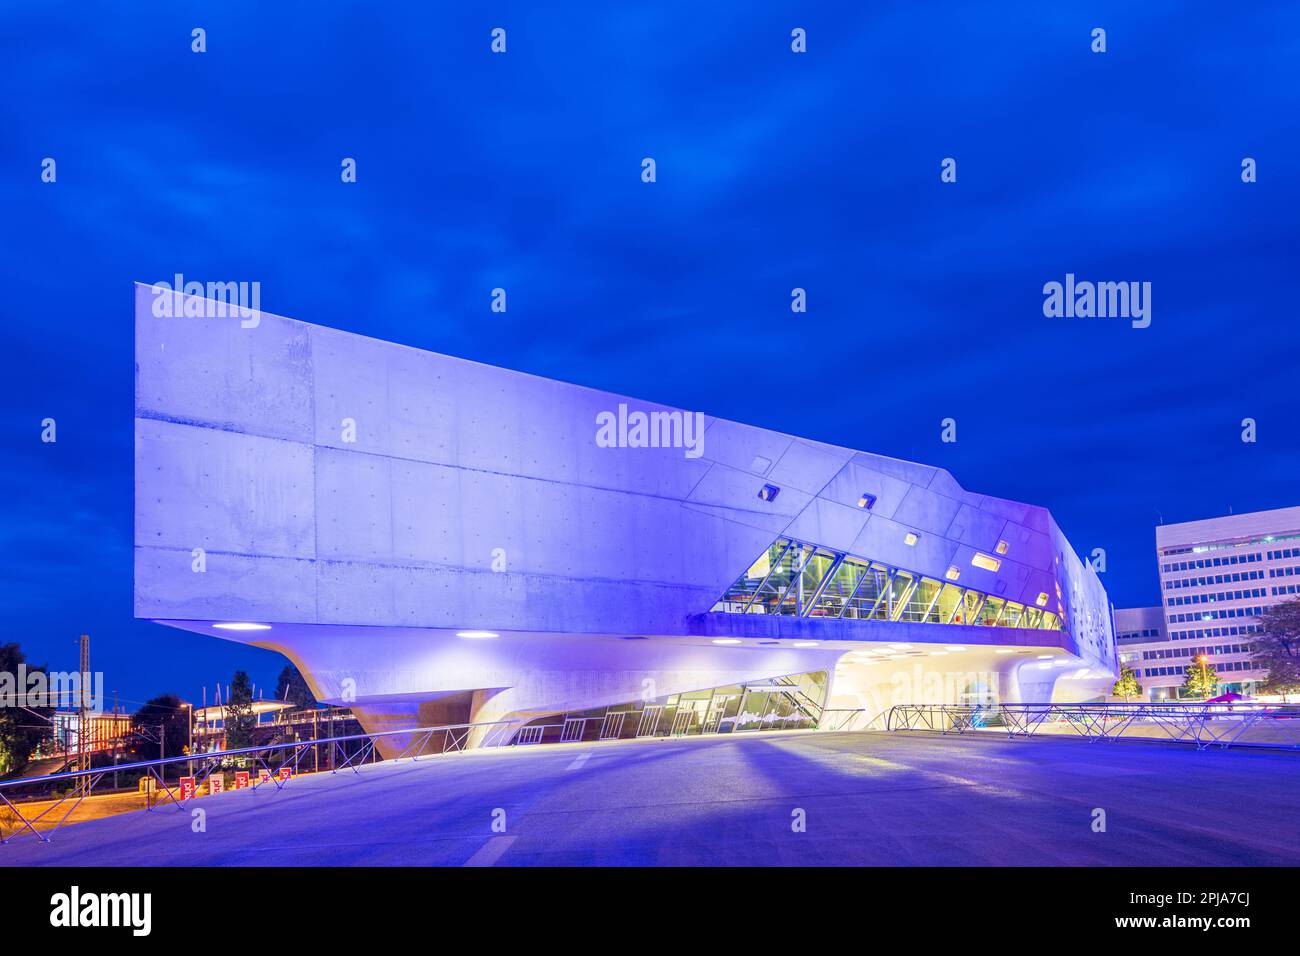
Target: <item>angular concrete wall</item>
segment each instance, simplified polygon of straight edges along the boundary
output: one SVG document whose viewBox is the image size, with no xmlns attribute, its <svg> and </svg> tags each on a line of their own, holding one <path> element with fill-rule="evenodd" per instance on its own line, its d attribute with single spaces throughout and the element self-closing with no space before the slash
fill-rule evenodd
<svg viewBox="0 0 1300 956">
<path fill-rule="evenodd" d="M 535 636 L 539 648 L 566 635 L 621 637 L 704 636 L 695 622 L 776 537 L 786 535 L 942 578 L 950 564 L 962 569 L 962 584 L 1029 605 L 1043 592 L 1068 623 L 1064 633 L 1043 632 L 1040 639 L 1100 668 L 1114 667 L 1114 642 L 1105 592 L 1042 508 L 967 492 L 946 471 L 707 417 L 700 455 L 684 448 L 600 447 L 596 416 L 619 410 L 672 413 L 679 410 L 259 313 L 251 319 L 182 314 L 206 311 L 203 301 L 164 292 L 172 316 L 158 316 L 159 291 L 136 287 L 136 615 L 203 631 L 214 621 L 274 622 L 275 636 L 244 636 L 291 653 L 327 690 L 345 657 L 383 646 L 406 676 L 369 682 L 366 698 L 417 699 L 460 690 L 529 686 L 506 695 L 517 710 L 595 700 L 590 692 L 557 695 L 526 675 L 559 652 L 517 657 L 521 665 L 495 681 L 421 653 L 420 630 L 433 645 L 464 628 Z M 827 665 L 822 651 L 795 658 L 784 648 L 708 672 L 758 676 Z M 620 644 L 607 650 L 611 668 L 668 672 L 658 651 Z M 997 572 L 970 564 L 977 551 L 993 554 L 1000 540 L 1008 545 Z M 993 629 L 967 628 L 969 642 L 994 641 Z M 781 488 L 774 501 L 759 499 L 764 483 Z M 877 496 L 872 511 L 856 507 L 863 492 Z M 327 633 L 351 635 L 335 646 Z M 621 679 L 606 692 L 626 692 Z"/>
</svg>

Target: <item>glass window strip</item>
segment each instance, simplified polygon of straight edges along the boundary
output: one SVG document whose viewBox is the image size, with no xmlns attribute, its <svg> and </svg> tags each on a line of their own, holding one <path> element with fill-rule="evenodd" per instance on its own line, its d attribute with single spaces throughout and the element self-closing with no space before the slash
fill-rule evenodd
<svg viewBox="0 0 1300 956">
<path fill-rule="evenodd" d="M 943 590 L 943 586 L 939 581 L 934 581 L 935 586 L 933 595 L 921 617 L 921 622 L 929 623 L 930 614 L 935 610 Z M 925 578 L 924 581 L 929 582 L 934 579 Z M 935 623 L 941 623 L 936 621 Z"/>
<path fill-rule="evenodd" d="M 791 563 L 790 578 L 775 604 L 775 613 L 782 615 L 793 590 L 796 601 L 794 616 L 800 616 L 801 592 L 793 589 L 802 586 L 804 573 L 816 552 L 816 547 L 805 544 L 800 544 L 797 556 L 798 564 Z"/>
<path fill-rule="evenodd" d="M 771 553 L 784 539 L 779 539 L 768 549 L 769 561 L 768 574 L 762 579 L 756 587 L 740 613 L 748 613 L 751 606 L 779 566 L 789 548 L 793 545 L 793 541 L 787 541 L 785 546 L 775 560 L 771 560 Z M 746 579 L 743 575 L 737 584 Z"/>
<path fill-rule="evenodd" d="M 836 553 L 828 569 L 823 576 L 814 593 L 801 616 L 807 617 L 818 605 L 827 586 L 834 578 L 845 559 L 847 555 Z"/>
<path fill-rule="evenodd" d="M 855 619 L 869 619 L 873 613 L 881 592 L 879 585 L 881 575 L 886 573 L 883 568 L 877 567 L 871 563 L 853 562 L 862 569 L 862 573 L 852 594 L 846 603 L 845 608 L 841 615 L 847 614 L 848 608 L 852 607 L 855 613 Z M 866 597 L 859 598 L 868 582 L 876 588 L 875 597 L 871 599 L 871 607 L 866 609 L 866 613 L 862 614 Z"/>
<path fill-rule="evenodd" d="M 836 619 L 842 619 L 857 597 L 868 577 L 874 574 L 869 564 L 864 566 L 859 562 L 849 559 L 846 563 L 853 567 L 860 569 L 860 574 L 851 593 L 844 602 Z"/>
<path fill-rule="evenodd" d="M 940 619 L 935 623 L 951 624 L 955 616 L 964 606 L 966 589 L 946 581 L 936 595 L 936 607 L 942 607 L 938 604 L 945 592 L 951 594 L 956 591 L 956 597 L 949 612 L 945 614 L 940 613 Z"/>
<path fill-rule="evenodd" d="M 763 595 L 773 576 L 782 570 L 785 560 L 792 550 L 802 547 L 798 542 L 790 540 L 775 562 L 772 563 L 768 574 L 755 590 L 754 595 L 746 606 L 745 612 L 749 613 L 749 607 Z M 773 585 L 771 592 L 776 594 L 777 590 Z M 779 596 L 775 606 L 779 607 Z"/>
<path fill-rule="evenodd" d="M 894 575 L 907 574 L 910 579 L 903 592 L 896 601 L 894 607 L 889 608 L 890 620 L 896 622 L 900 620 L 911 598 L 912 594 L 921 579 L 904 570 L 897 569 Z"/>
<path fill-rule="evenodd" d="M 891 593 L 895 574 L 898 573 L 897 569 L 882 565 L 880 570 L 884 572 L 885 580 L 870 611 L 866 617 L 870 620 L 887 619 L 889 610 L 889 597 Z M 880 609 L 884 601 L 885 618 L 877 618 L 877 614 Z"/>
<path fill-rule="evenodd" d="M 771 601 L 766 613 L 783 614 L 788 605 L 795 616 L 808 617 L 819 608 L 828 612 L 835 608 L 834 619 L 844 619 L 852 607 L 857 619 L 953 624 L 959 612 L 963 615 L 963 625 L 1000 626 L 1033 629 L 1062 629 L 1064 618 L 1049 611 L 943 581 L 908 570 L 820 546 L 781 537 L 770 546 L 767 573 L 752 590 L 748 587 L 748 569 L 714 606 L 741 605 L 741 610 L 729 613 L 749 613 Z M 831 586 L 847 567 L 856 576 L 846 596 L 841 586 L 831 591 Z M 921 587 L 934 589 L 923 609 L 910 607 Z M 959 593 L 948 613 L 943 613 L 944 595 L 958 589 Z M 980 620 L 992 599 L 1001 603 L 991 620 Z M 869 598 L 869 585 L 879 588 L 869 609 L 863 607 Z M 814 568 L 817 561 L 827 562 L 819 575 Z M 894 589 L 901 583 L 902 591 L 896 594 Z M 757 557 L 750 567 L 760 562 Z"/>
</svg>

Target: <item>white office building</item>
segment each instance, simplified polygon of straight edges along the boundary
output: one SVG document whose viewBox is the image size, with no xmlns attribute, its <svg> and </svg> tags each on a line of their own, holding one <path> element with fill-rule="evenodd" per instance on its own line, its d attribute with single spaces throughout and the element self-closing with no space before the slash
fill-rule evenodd
<svg viewBox="0 0 1300 956">
<path fill-rule="evenodd" d="M 1220 677 L 1220 690 L 1253 695 L 1267 674 L 1251 660 L 1250 641 L 1260 628 L 1259 614 L 1300 594 L 1300 506 L 1161 526 L 1155 530 L 1161 594 L 1161 607 L 1116 610 L 1116 628 L 1121 664 L 1132 667 L 1150 700 L 1177 698 L 1190 663 L 1203 656 Z"/>
</svg>

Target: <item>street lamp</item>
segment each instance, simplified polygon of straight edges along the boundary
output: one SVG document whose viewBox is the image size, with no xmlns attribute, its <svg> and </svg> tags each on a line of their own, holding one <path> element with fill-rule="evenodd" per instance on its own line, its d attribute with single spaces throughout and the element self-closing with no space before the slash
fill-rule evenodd
<svg viewBox="0 0 1300 956">
<path fill-rule="evenodd" d="M 1205 698 L 1209 699 L 1210 693 L 1210 688 L 1208 682 L 1208 655 L 1202 655 L 1197 658 L 1202 667 L 1202 673 L 1204 693 Z"/>
</svg>

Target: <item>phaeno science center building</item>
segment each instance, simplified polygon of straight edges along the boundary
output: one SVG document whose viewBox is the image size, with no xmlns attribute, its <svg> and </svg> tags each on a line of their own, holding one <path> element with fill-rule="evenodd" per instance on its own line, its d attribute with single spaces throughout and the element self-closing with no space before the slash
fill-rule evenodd
<svg viewBox="0 0 1300 956">
<path fill-rule="evenodd" d="M 946 471 L 256 312 L 241 317 L 213 301 L 154 286 L 136 285 L 135 614 L 158 623 L 280 651 L 298 666 L 319 699 L 351 706 L 367 730 L 507 720 L 609 737 L 813 725 L 829 710 L 877 712 L 893 704 L 1077 701 L 1102 698 L 1117 671 L 1112 612 L 1102 585 L 1044 508 L 967 491 Z"/>
</svg>

